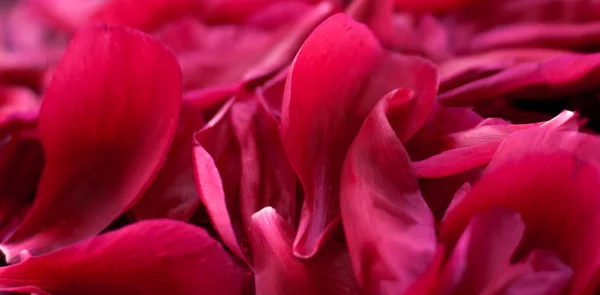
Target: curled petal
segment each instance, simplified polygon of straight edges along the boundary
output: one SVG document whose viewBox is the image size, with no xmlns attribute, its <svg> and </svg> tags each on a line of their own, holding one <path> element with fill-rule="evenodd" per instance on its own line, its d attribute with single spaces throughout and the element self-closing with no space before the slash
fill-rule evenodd
<svg viewBox="0 0 600 295">
<path fill-rule="evenodd" d="M 23 222 L 2 245 L 2 249 L 10 262 L 18 261 L 18 254 L 25 249 L 35 255 L 55 249 L 94 236 L 139 199 L 154 178 L 163 162 L 175 131 L 181 96 L 181 73 L 174 55 L 158 42 L 145 34 L 130 29 L 104 26 L 86 28 L 77 34 L 58 67 L 44 97 L 40 112 L 39 127 L 41 140 L 46 158 L 46 162 L 33 207 Z"/>
<path fill-rule="evenodd" d="M 201 228 L 178 221 L 156 219 L 158 220 L 143 221 L 64 248 L 41 256 L 32 256 L 25 250 L 20 254 L 24 257 L 20 263 L 6 267 L 0 268 L 0 290 L 57 294 L 115 294 L 119 295 L 142 294 L 154 295 L 171 294 L 177 295 L 214 294 L 242 294 L 243 273 L 228 253 Z"/>
<path fill-rule="evenodd" d="M 481 179 L 474 185 L 472 189 L 445 217 L 440 230 L 440 239 L 449 243 L 455 242 L 459 234 L 472 216 L 492 206 L 502 206 L 520 213 L 527 229 L 516 255 L 518 259 L 531 250 L 541 248 L 555 252 L 573 271 L 573 278 L 568 288 L 567 294 L 591 294 L 582 292 L 590 289 L 600 268 L 600 238 L 593 233 L 600 225 L 600 218 L 598 212 L 600 205 L 599 192 L 596 188 L 600 177 L 600 169 L 598 158 L 600 143 L 596 137 L 579 133 L 555 131 L 543 128 L 534 128 L 510 134 L 501 144 Z M 552 144 L 561 142 L 556 147 Z"/>
<path fill-rule="evenodd" d="M 364 119 L 378 100 L 391 90 L 399 87 L 409 89 L 414 94 L 406 108 L 412 109 L 401 118 L 403 129 L 399 135 L 403 141 L 411 137 L 426 120 L 436 91 L 437 77 L 435 69 L 430 63 L 418 58 L 392 54 L 384 51 L 368 28 L 339 13 L 329 18 L 313 31 L 296 56 L 287 79 L 282 110 L 282 131 L 284 146 L 289 159 L 298 175 L 306 193 L 299 229 L 294 244 L 294 253 L 306 258 L 315 255 L 323 238 L 323 233 L 339 215 L 339 177 L 345 154 Z"/>
<path fill-rule="evenodd" d="M 386 108 L 392 109 L 405 101 L 405 97 L 387 96 L 378 103 L 365 121 L 348 152 L 342 173 L 340 195 L 341 215 L 355 275 L 366 294 L 400 294 L 406 291 L 416 279 L 426 271 L 433 259 L 436 247 L 433 216 L 422 197 L 407 154 L 391 127 L 386 116 Z"/>
</svg>

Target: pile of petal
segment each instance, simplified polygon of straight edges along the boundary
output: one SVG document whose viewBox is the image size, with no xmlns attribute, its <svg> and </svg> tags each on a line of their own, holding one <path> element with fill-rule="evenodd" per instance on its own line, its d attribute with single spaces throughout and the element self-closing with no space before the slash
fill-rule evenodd
<svg viewBox="0 0 600 295">
<path fill-rule="evenodd" d="M 0 271 L 0 293 L 71 295 L 197 295 L 352 295 L 591 295 L 600 293 L 600 29 L 600 3 L 590 0 L 199 0 L 0 0 L 0 249 L 4 256 Z"/>
</svg>

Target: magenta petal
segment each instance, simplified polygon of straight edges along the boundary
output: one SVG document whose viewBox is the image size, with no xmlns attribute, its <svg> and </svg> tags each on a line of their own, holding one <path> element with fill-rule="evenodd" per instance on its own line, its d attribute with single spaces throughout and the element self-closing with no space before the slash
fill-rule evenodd
<svg viewBox="0 0 600 295">
<path fill-rule="evenodd" d="M 599 192 L 596 188 L 600 180 L 600 166 L 598 160 L 600 141 L 594 136 L 573 132 L 562 132 L 539 128 L 533 128 L 509 135 L 500 146 L 485 173 L 472 189 L 445 217 L 440 230 L 440 239 L 452 243 L 457 237 L 472 216 L 492 206 L 502 206 L 520 213 L 526 225 L 527 230 L 518 252 L 521 256 L 534 249 L 546 249 L 554 252 L 573 269 L 573 278 L 568 288 L 567 294 L 591 294 L 591 288 L 597 279 L 597 274 L 600 269 L 600 239 L 595 233 L 600 224 L 599 214 L 600 202 Z"/>
<path fill-rule="evenodd" d="M 150 184 L 163 162 L 175 131 L 181 96 L 181 73 L 176 60 L 170 51 L 147 35 L 130 29 L 105 27 L 90 27 L 83 30 L 75 37 L 57 69 L 44 97 L 40 112 L 39 125 L 41 139 L 46 158 L 46 165 L 39 185 L 35 202 L 29 214 L 15 232 L 1 246 L 9 261 L 14 262 L 21 251 L 25 249 L 36 255 L 88 238 L 98 233 L 113 220 L 136 202 Z"/>
<path fill-rule="evenodd" d="M 273 207 L 288 224 L 295 225 L 296 221 L 296 176 L 287 159 L 283 148 L 280 131 L 277 121 L 263 101 L 253 97 L 245 101 L 236 102 L 230 112 L 233 129 L 241 149 L 241 173 L 240 196 L 242 218 L 247 228 L 252 214 L 267 206 Z"/>
<path fill-rule="evenodd" d="M 324 246 L 324 250 L 318 255 L 308 260 L 297 258 L 292 251 L 292 244 L 294 236 L 294 231 L 290 224 L 286 223 L 272 207 L 266 207 L 252 216 L 250 228 L 250 241 L 254 253 L 255 263 L 254 268 L 256 279 L 256 294 L 284 294 L 294 295 L 315 294 L 320 295 L 335 294 L 344 295 L 359 294 L 359 291 L 349 270 L 350 266 L 344 249 L 338 248 L 335 241 L 328 240 Z"/>
<path fill-rule="evenodd" d="M 193 174 L 193 165 L 192 154 L 194 142 L 193 134 L 201 128 L 203 123 L 200 111 L 187 103 L 183 103 L 181 107 L 179 115 L 177 130 L 169 151 L 167 155 L 166 161 L 156 178 L 143 197 L 131 210 L 133 216 L 137 219 L 168 218 L 186 221 L 189 220 L 198 207 L 200 200 L 195 185 Z"/>
<path fill-rule="evenodd" d="M 36 124 L 38 118 L 40 103 L 40 101 L 36 95 L 26 88 L 10 87 L 0 87 L 0 139 L 2 138 L 12 131 L 21 127 L 32 126 Z"/>
<path fill-rule="evenodd" d="M 200 131 L 195 136 L 197 142 L 193 149 L 194 175 L 197 191 L 201 201 L 206 208 L 212 224 L 215 228 L 223 242 L 229 249 L 241 259 L 245 259 L 245 254 L 240 246 L 238 236 L 245 234 L 241 218 L 238 193 L 240 172 L 239 151 L 228 122 L 226 119 L 234 100 L 230 100 L 210 122 Z"/>
<path fill-rule="evenodd" d="M 410 159 L 386 118 L 386 108 L 394 105 L 394 98 L 389 96 L 379 102 L 365 121 L 348 152 L 342 173 L 340 197 L 342 219 L 355 274 L 359 283 L 367 294 L 402 294 L 423 273 L 427 270 L 434 257 L 436 247 L 433 217 L 419 190 L 418 184 L 411 167 Z"/>
<path fill-rule="evenodd" d="M 383 45 L 389 48 L 394 48 L 396 43 L 393 25 L 393 12 L 394 0 L 358 0 L 352 2 L 346 10 L 346 12 L 356 20 L 363 23 L 368 26 Z"/>
<path fill-rule="evenodd" d="M 566 265 L 554 254 L 550 252 L 542 250 L 534 250 L 528 257 L 519 263 L 511 266 L 485 290 L 483 294 L 489 295 L 496 294 L 500 295 L 519 294 L 542 295 L 562 295 L 572 275 L 572 271 L 570 267 Z"/>
<path fill-rule="evenodd" d="M 497 74 L 477 80 L 455 88 L 440 95 L 438 99 L 443 105 L 471 105 L 478 102 L 501 97 L 517 97 L 521 98 L 536 97 L 555 97 L 569 93 L 587 90 L 596 86 L 600 77 L 600 54 L 568 54 L 544 61 L 519 64 Z"/>
<path fill-rule="evenodd" d="M 406 88 L 414 93 L 408 108 L 407 129 L 402 132 L 403 140 L 409 138 L 425 121 L 436 90 L 436 72 L 433 66 L 422 59 L 386 53 L 367 27 L 354 21 L 347 16 L 339 14 L 329 18 L 313 31 L 300 50 L 291 67 L 286 86 L 282 110 L 282 130 L 284 146 L 289 159 L 300 179 L 306 195 L 299 228 L 294 245 L 296 255 L 307 257 L 315 255 L 323 238 L 323 233 L 339 215 L 338 201 L 340 172 L 346 152 L 365 118 L 379 99 L 394 88 Z"/>
<path fill-rule="evenodd" d="M 524 224 L 518 213 L 501 208 L 492 208 L 473 217 L 462 234 L 444 268 L 438 287 L 449 293 L 446 294 L 475 295 L 482 294 L 482 292 L 492 280 L 508 267 L 512 256 L 520 242 L 525 230 Z"/>
<path fill-rule="evenodd" d="M 29 256 L 29 252 L 23 252 L 24 259 L 20 263 L 0 269 L 0 290 L 39 292 L 38 289 L 54 294 L 107 294 L 124 295 L 139 294 L 158 295 L 171 294 L 175 295 L 218 294 L 242 294 L 242 272 L 227 252 L 201 228 L 181 222 L 161 219 L 139 222 L 121 229 L 64 248 L 42 256 Z"/>
</svg>

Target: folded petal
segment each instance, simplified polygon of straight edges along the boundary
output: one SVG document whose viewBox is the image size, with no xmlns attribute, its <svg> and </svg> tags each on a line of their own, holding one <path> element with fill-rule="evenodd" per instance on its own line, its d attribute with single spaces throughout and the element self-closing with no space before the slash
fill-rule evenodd
<svg viewBox="0 0 600 295">
<path fill-rule="evenodd" d="M 338 249 L 334 252 L 330 251 L 327 256 L 318 256 L 308 260 L 297 258 L 292 251 L 292 244 L 294 236 L 294 229 L 271 207 L 266 207 L 252 216 L 250 230 L 250 242 L 255 255 L 256 294 L 288 294 L 292 295 L 315 294 L 338 294 L 342 295 L 359 294 L 351 274 L 347 272 L 345 268 L 349 268 L 348 259 L 344 254 L 342 249 Z"/>
<path fill-rule="evenodd" d="M 299 228 L 294 245 L 296 256 L 311 257 L 317 252 L 325 230 L 339 215 L 338 201 L 340 172 L 346 152 L 364 119 L 379 99 L 394 88 L 406 88 L 413 92 L 405 117 L 400 118 L 403 128 L 399 135 L 403 141 L 411 137 L 426 119 L 436 91 L 437 77 L 435 69 L 430 63 L 418 58 L 392 54 L 384 51 L 368 28 L 346 16 L 341 14 L 330 17 L 314 30 L 300 50 L 291 67 L 286 86 L 282 110 L 282 131 L 284 146 L 289 159 L 300 179 L 306 195 Z"/>
<path fill-rule="evenodd" d="M 189 220 L 192 215 L 198 207 L 200 199 L 196 190 L 193 174 L 193 167 L 192 154 L 194 141 L 193 134 L 201 128 L 203 124 L 202 117 L 200 111 L 188 103 L 183 103 L 181 107 L 178 119 L 178 127 L 164 164 L 156 178 L 143 197 L 131 210 L 133 216 L 137 219 L 168 218 L 176 219 L 185 221 Z"/>
<path fill-rule="evenodd" d="M 406 96 L 411 94 L 405 92 L 403 97 L 387 96 L 378 103 L 365 121 L 349 150 L 343 167 L 340 194 L 341 215 L 355 275 L 366 294 L 401 294 L 407 290 L 415 280 L 427 270 L 434 257 L 436 246 L 433 216 L 422 196 L 407 153 L 392 129 L 385 113 L 402 103 L 406 103 Z"/>
<path fill-rule="evenodd" d="M 177 221 L 159 219 L 139 222 L 134 224 L 41 256 L 31 256 L 26 250 L 21 254 L 24 258 L 22 262 L 6 267 L 0 268 L 0 290 L 58 294 L 114 294 L 123 295 L 142 294 L 155 295 L 170 294 L 176 295 L 193 294 L 242 294 L 243 272 L 226 251 L 201 228 Z"/>
<path fill-rule="evenodd" d="M 193 169 L 197 192 L 203 205 L 205 206 L 211 222 L 225 245 L 240 258 L 244 259 L 247 249 L 241 248 L 240 244 L 245 232 L 241 217 L 239 196 L 240 170 L 240 149 L 234 137 L 227 117 L 234 100 L 229 100 L 226 104 L 212 120 L 208 122 L 204 128 L 195 134 L 196 142 L 193 151 Z"/>
<path fill-rule="evenodd" d="M 264 207 L 273 207 L 288 224 L 295 225 L 296 221 L 296 176 L 287 159 L 282 144 L 279 126 L 262 98 L 251 97 L 246 100 L 236 102 L 232 108 L 230 115 L 234 132 L 241 149 L 241 168 L 240 202 L 243 220 L 247 228 L 250 223 L 250 217 Z"/>
<path fill-rule="evenodd" d="M 509 135 L 500 146 L 481 179 L 474 185 L 472 189 L 445 217 L 440 230 L 440 240 L 453 243 L 472 216 L 490 207 L 499 205 L 520 213 L 525 223 L 527 229 L 515 257 L 520 258 L 529 251 L 540 248 L 555 252 L 559 258 L 573 269 L 573 278 L 566 294 L 590 294 L 582 291 L 590 291 L 600 267 L 600 238 L 594 233 L 600 225 L 599 211 L 600 205 L 600 198 L 597 186 L 600 180 L 600 169 L 598 158 L 600 143 L 596 137 L 580 133 L 555 131 L 542 128 L 533 128 Z"/>
<path fill-rule="evenodd" d="M 437 288 L 444 294 L 457 294 L 472 295 L 481 294 L 488 285 L 510 265 L 511 258 L 520 242 L 525 230 L 525 226 L 518 213 L 502 208 L 495 207 L 475 215 L 471 220 L 455 246 L 443 269 Z"/>
<path fill-rule="evenodd" d="M 46 162 L 33 207 L 23 222 L 1 246 L 9 262 L 14 262 L 21 251 L 26 249 L 35 255 L 62 247 L 95 235 L 138 200 L 154 178 L 163 162 L 175 131 L 181 96 L 181 73 L 176 60 L 170 51 L 149 36 L 130 29 L 103 26 L 86 28 L 76 35 L 58 67 L 44 97 L 40 112 L 39 127 Z"/>
</svg>

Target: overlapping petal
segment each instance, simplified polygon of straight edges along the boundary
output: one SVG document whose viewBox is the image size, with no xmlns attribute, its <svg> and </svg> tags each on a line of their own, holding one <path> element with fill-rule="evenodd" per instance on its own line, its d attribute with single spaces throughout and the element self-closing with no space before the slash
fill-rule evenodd
<svg viewBox="0 0 600 295">
<path fill-rule="evenodd" d="M 176 60 L 171 52 L 147 35 L 130 29 L 101 26 L 85 28 L 75 37 L 54 74 L 53 79 L 44 96 L 39 119 L 40 135 L 46 162 L 33 207 L 23 222 L 9 238 L 3 242 L 2 249 L 9 261 L 14 262 L 22 250 L 28 250 L 35 255 L 56 249 L 96 235 L 114 219 L 134 204 L 147 188 L 163 163 L 175 131 L 181 96 L 181 73 Z"/>
</svg>

